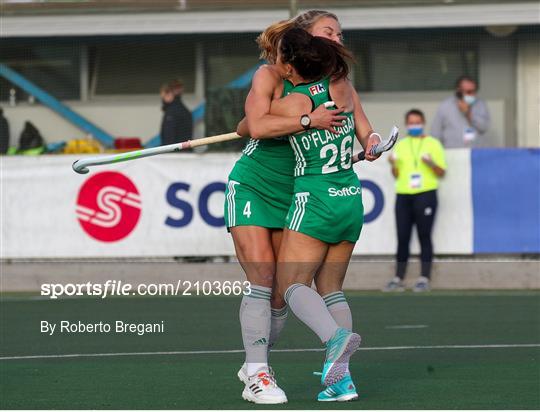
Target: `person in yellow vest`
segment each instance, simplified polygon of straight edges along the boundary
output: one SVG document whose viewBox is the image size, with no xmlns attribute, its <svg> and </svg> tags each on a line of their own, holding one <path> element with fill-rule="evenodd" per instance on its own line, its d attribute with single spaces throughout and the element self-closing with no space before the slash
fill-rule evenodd
<svg viewBox="0 0 540 412">
<path fill-rule="evenodd" d="M 444 175 L 447 168 L 443 146 L 439 140 L 424 133 L 425 125 L 425 117 L 422 111 L 414 108 L 406 113 L 405 120 L 408 133 L 406 137 L 398 141 L 389 159 L 392 166 L 392 173 L 396 180 L 396 195 L 395 211 L 398 241 L 396 270 L 395 277 L 385 286 L 384 291 L 404 291 L 404 279 L 410 252 L 409 247 L 413 226 L 416 226 L 421 248 L 421 275 L 415 283 L 413 291 L 418 292 L 428 291 L 430 287 L 431 264 L 433 255 L 433 249 L 431 236 L 437 209 L 437 189 L 439 185 L 439 181 Z"/>
</svg>

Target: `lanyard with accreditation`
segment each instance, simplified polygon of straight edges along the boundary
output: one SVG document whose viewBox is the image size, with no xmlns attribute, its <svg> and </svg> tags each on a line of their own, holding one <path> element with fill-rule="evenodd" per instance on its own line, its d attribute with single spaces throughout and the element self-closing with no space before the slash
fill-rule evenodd
<svg viewBox="0 0 540 412">
<path fill-rule="evenodd" d="M 416 151 L 414 151 L 413 142 L 415 138 L 411 138 L 410 143 L 410 148 L 414 163 L 414 172 L 410 174 L 409 184 L 410 189 L 418 189 L 422 187 L 422 176 L 419 172 L 419 165 L 421 149 L 425 138 L 422 137 L 419 145 Z"/>
</svg>

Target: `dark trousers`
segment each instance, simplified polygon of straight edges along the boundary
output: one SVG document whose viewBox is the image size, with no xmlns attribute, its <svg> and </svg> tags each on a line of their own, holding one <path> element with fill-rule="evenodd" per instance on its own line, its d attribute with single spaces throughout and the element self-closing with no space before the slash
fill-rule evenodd
<svg viewBox="0 0 540 412">
<path fill-rule="evenodd" d="M 402 279 L 404 278 L 410 253 L 409 248 L 413 225 L 416 225 L 419 240 L 421 248 L 421 275 L 429 278 L 431 273 L 431 265 L 433 254 L 433 249 L 431 237 L 433 225 L 437 208 L 437 197 L 436 190 L 411 195 L 398 194 L 396 200 L 395 211 L 398 241 L 396 273 L 396 276 Z"/>
</svg>

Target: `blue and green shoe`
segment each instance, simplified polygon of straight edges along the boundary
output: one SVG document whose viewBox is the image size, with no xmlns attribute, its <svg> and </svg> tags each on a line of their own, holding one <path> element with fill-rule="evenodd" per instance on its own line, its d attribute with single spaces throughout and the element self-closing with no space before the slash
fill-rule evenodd
<svg viewBox="0 0 540 412">
<path fill-rule="evenodd" d="M 342 402 L 354 400 L 358 399 L 358 395 L 357 391 L 349 373 L 343 379 L 336 383 L 328 387 L 323 391 L 318 394 L 317 400 L 323 402 Z"/>
<path fill-rule="evenodd" d="M 343 379 L 348 372 L 348 364 L 350 358 L 360 345 L 361 341 L 360 335 L 349 331 L 343 328 L 338 328 L 335 334 L 327 343 L 326 357 L 322 372 L 321 381 L 323 385 L 328 387 L 337 383 Z"/>
</svg>

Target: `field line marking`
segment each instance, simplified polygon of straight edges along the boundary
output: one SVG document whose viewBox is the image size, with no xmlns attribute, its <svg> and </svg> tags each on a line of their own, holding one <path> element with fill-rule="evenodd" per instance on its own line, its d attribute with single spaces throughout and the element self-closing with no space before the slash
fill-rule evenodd
<svg viewBox="0 0 540 412">
<path fill-rule="evenodd" d="M 44 355 L 32 355 L 10 356 L 0 357 L 0 361 L 7 360 L 46 359 L 69 358 L 104 357 L 139 356 L 183 355 L 220 354 L 243 353 L 244 349 L 237 349 L 233 350 L 211 350 L 189 351 L 172 351 L 150 352 L 135 352 L 113 353 L 62 354 Z M 532 344 L 498 344 L 476 345 L 443 345 L 421 346 L 399 346 L 377 347 L 367 347 L 357 349 L 360 351 L 376 351 L 409 350 L 434 349 L 476 349 L 519 348 L 540 347 L 540 343 L 534 343 Z M 281 349 L 273 350 L 273 352 L 283 353 L 306 352 L 323 352 L 324 348 L 309 348 L 305 349 Z"/>
<path fill-rule="evenodd" d="M 417 325 L 390 325 L 385 327 L 385 329 L 415 329 L 426 328 L 429 326 L 424 324 L 419 324 Z"/>
</svg>

